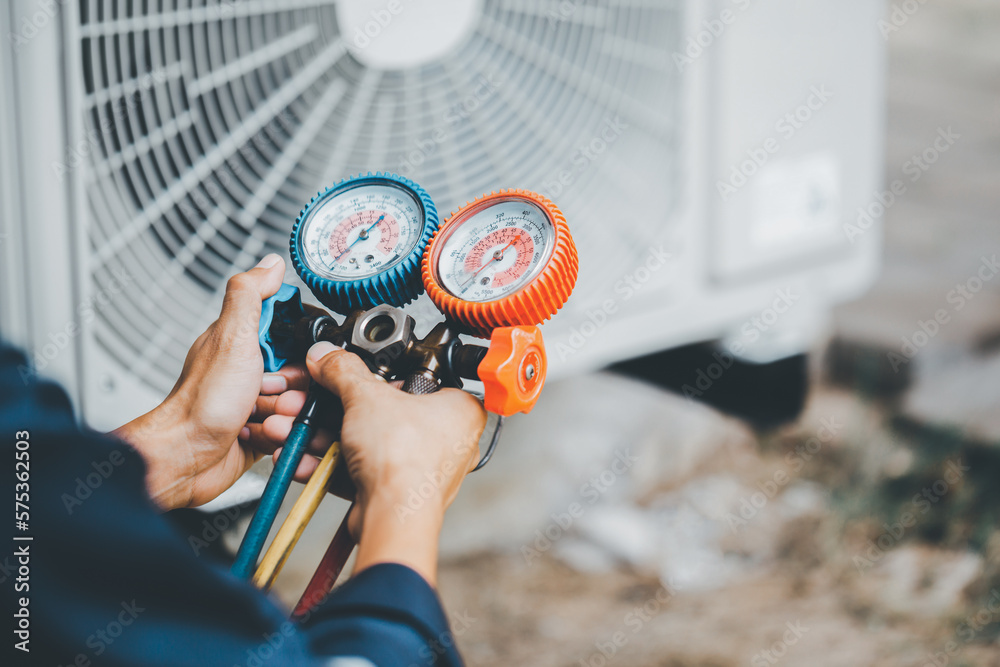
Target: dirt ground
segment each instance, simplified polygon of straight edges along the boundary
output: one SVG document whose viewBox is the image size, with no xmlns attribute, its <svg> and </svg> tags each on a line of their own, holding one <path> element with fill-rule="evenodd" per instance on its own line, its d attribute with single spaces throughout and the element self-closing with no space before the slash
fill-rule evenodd
<svg viewBox="0 0 1000 667">
<path fill-rule="evenodd" d="M 657 581 L 623 572 L 597 577 L 580 574 L 548 558 L 525 570 L 515 557 L 485 554 L 447 565 L 440 585 L 452 615 L 470 621 L 457 640 L 470 666 L 527 665 L 542 667 L 612 664 L 655 667 L 722 667 L 772 664 L 826 666 L 864 665 L 891 666 L 935 664 L 933 654 L 943 652 L 951 637 L 949 623 L 939 620 L 885 616 L 870 611 L 863 600 L 845 591 L 838 575 L 821 566 L 802 572 L 797 565 L 780 564 L 767 574 L 709 593 L 667 595 Z M 997 647 L 978 644 L 965 646 L 946 664 L 1000 666 Z"/>
<path fill-rule="evenodd" d="M 748 567 L 718 586 L 709 580 L 691 590 L 662 585 L 662 579 L 624 562 L 603 572 L 580 572 L 547 550 L 534 559 L 518 549 L 487 551 L 445 561 L 439 584 L 462 650 L 470 665 L 595 666 L 603 665 L 716 667 L 773 665 L 1000 666 L 1000 535 L 993 520 L 967 511 L 969 505 L 982 505 L 992 480 L 970 470 L 949 475 L 948 462 L 959 461 L 967 468 L 983 453 L 960 445 L 946 454 L 925 451 L 923 438 L 896 434 L 880 408 L 840 390 L 816 390 L 800 424 L 762 438 L 756 453 L 717 457 L 716 463 L 693 474 L 684 484 L 697 485 L 708 476 L 727 474 L 764 486 L 777 470 L 789 470 L 788 457 L 809 451 L 810 426 L 826 415 L 843 425 L 842 434 L 826 443 L 770 501 L 775 504 L 805 483 L 828 489 L 824 503 L 792 516 L 750 517 L 718 543 L 725 556 L 744 560 Z M 934 483 L 941 479 L 949 486 L 926 514 L 909 491 L 936 493 Z M 915 515 L 915 525 L 901 527 L 907 509 Z M 756 532 L 770 545 L 763 549 L 748 537 Z M 729 509 L 737 516 L 746 516 L 736 503 Z"/>
</svg>

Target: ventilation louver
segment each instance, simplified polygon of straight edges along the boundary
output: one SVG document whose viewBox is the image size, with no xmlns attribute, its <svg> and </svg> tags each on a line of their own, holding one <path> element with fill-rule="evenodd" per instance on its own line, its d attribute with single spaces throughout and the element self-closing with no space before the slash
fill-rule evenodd
<svg viewBox="0 0 1000 667">
<path fill-rule="evenodd" d="M 580 251 L 581 274 L 576 294 L 558 326 L 573 327 L 589 306 L 607 296 L 614 282 L 642 263 L 651 243 L 670 219 L 679 190 L 680 76 L 671 56 L 681 38 L 681 5 L 667 1 L 600 2 L 484 0 L 472 35 L 444 57 L 406 70 L 384 70 L 367 66 L 349 50 L 351 35 L 340 35 L 335 2 L 292 0 L 225 0 L 220 4 L 84 0 L 80 6 L 86 137 L 91 146 L 84 182 L 90 207 L 90 267 L 96 291 L 125 273 L 131 279 L 125 294 L 100 311 L 95 331 L 98 344 L 157 392 L 168 391 L 195 335 L 215 317 L 226 279 L 270 251 L 286 252 L 289 229 L 300 208 L 322 187 L 352 173 L 380 169 L 400 172 L 424 185 L 445 213 L 481 193 L 504 187 L 530 188 L 555 198 L 571 222 Z"/>
</svg>

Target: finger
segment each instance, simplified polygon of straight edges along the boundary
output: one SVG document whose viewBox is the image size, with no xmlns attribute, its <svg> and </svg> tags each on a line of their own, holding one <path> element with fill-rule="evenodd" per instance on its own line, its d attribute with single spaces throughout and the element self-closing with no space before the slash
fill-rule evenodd
<svg viewBox="0 0 1000 667">
<path fill-rule="evenodd" d="M 280 394 L 288 390 L 288 381 L 286 377 L 277 372 L 269 372 L 263 374 L 260 389 L 260 394 L 266 396 Z"/>
<path fill-rule="evenodd" d="M 283 415 L 274 415 L 264 420 L 261 425 L 261 432 L 265 438 L 279 445 L 283 444 L 290 433 L 294 424 L 295 416 Z"/>
<path fill-rule="evenodd" d="M 288 364 L 277 372 L 286 379 L 289 390 L 307 390 L 311 381 L 307 367 L 303 364 Z"/>
<path fill-rule="evenodd" d="M 360 393 L 373 385 L 382 384 L 357 355 L 344 351 L 329 342 L 319 342 L 311 348 L 307 356 L 307 365 L 310 374 L 316 381 L 339 397 L 345 406 L 354 400 Z"/>
<path fill-rule="evenodd" d="M 362 526 L 361 512 L 353 505 L 349 508 L 348 523 L 348 529 L 355 542 L 359 542 L 361 538 Z"/>
<path fill-rule="evenodd" d="M 259 396 L 255 404 L 255 411 L 251 421 L 261 423 L 271 416 L 277 414 L 295 416 L 300 412 L 306 401 L 307 395 L 305 391 L 289 391 L 276 396 Z"/>
<path fill-rule="evenodd" d="M 270 434 L 265 432 L 263 424 L 251 423 L 244 427 L 239 436 L 240 442 L 253 450 L 262 454 L 270 454 L 277 448 L 283 444 L 287 436 L 280 438 L 275 438 Z"/>
<path fill-rule="evenodd" d="M 264 374 L 261 385 L 261 395 L 272 395 L 279 394 L 291 390 L 305 390 L 309 387 L 310 377 L 307 368 L 302 365 L 287 365 L 276 372 Z"/>
<path fill-rule="evenodd" d="M 268 417 L 275 413 L 274 409 L 278 396 L 258 396 L 254 403 L 248 423 L 260 424 Z"/>
<path fill-rule="evenodd" d="M 235 275 L 228 281 L 221 314 L 219 320 L 224 328 L 238 328 L 246 325 L 248 319 L 254 319 L 253 333 L 256 333 L 256 324 L 259 320 L 263 300 L 276 294 L 282 283 L 285 268 L 283 259 L 275 254 L 269 254 L 263 258 L 257 266 L 249 271 Z"/>
<path fill-rule="evenodd" d="M 457 413 L 463 414 L 472 421 L 480 434 L 485 427 L 488 416 L 483 404 L 480 400 L 468 392 L 454 388 L 444 388 L 434 394 L 428 395 L 439 401 L 450 401 Z"/>
<path fill-rule="evenodd" d="M 309 451 L 321 457 L 329 448 L 333 442 L 339 439 L 338 435 L 326 429 L 320 429 L 309 444 Z"/>
<path fill-rule="evenodd" d="M 264 438 L 276 445 L 282 445 L 291 431 L 295 421 L 295 416 L 283 415 L 273 415 L 259 425 L 249 424 L 252 431 L 254 426 L 261 426 L 260 432 Z M 320 453 L 324 453 L 330 444 L 338 436 L 328 429 L 321 428 L 314 435 L 308 446 L 308 450 Z"/>
<path fill-rule="evenodd" d="M 318 466 L 320 461 L 317 457 L 307 454 L 301 460 L 293 476 L 294 481 L 302 483 L 307 483 Z M 273 460 L 276 465 L 281 453 L 282 449 L 278 448 L 272 455 Z"/>
</svg>

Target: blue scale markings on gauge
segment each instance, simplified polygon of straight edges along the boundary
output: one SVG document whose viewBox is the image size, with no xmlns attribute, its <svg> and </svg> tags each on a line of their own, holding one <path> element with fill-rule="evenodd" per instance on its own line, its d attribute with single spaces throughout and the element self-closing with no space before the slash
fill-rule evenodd
<svg viewBox="0 0 1000 667">
<path fill-rule="evenodd" d="M 319 194 L 302 211 L 293 228 L 290 246 L 291 257 L 297 273 L 324 305 L 342 314 L 383 304 L 402 306 L 416 298 L 423 289 L 419 273 L 422 254 L 439 221 L 436 207 L 425 190 L 409 179 L 388 173 L 369 174 L 344 180 Z"/>
</svg>

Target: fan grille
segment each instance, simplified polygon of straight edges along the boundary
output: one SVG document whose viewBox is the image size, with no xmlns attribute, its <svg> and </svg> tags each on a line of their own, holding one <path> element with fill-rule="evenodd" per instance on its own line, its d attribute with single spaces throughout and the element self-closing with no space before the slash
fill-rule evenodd
<svg viewBox="0 0 1000 667">
<path fill-rule="evenodd" d="M 353 173 L 381 170 L 399 172 L 424 185 L 444 213 L 482 193 L 508 187 L 532 188 L 557 200 L 569 219 L 581 253 L 581 274 L 577 292 L 561 319 L 566 327 L 589 306 L 609 296 L 615 282 L 636 267 L 671 219 L 679 188 L 680 77 L 671 59 L 681 40 L 681 5 L 667 0 L 620 2 L 509 0 L 485 1 L 475 36 L 443 60 L 398 72 L 367 68 L 352 55 L 338 29 L 335 3 L 318 0 L 224 0 L 220 3 L 82 1 L 80 35 L 88 155 L 85 184 L 91 207 L 90 240 L 92 279 L 98 293 L 127 275 L 125 292 L 99 311 L 95 329 L 98 344 L 157 392 L 167 392 L 194 337 L 214 318 L 228 277 L 253 265 L 264 253 L 285 252 L 291 224 L 302 206 L 320 188 Z"/>
</svg>

